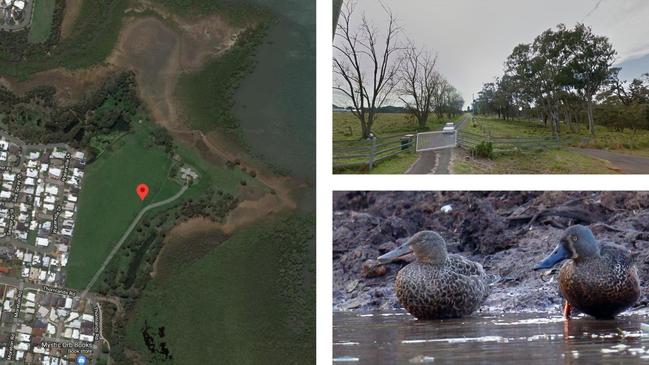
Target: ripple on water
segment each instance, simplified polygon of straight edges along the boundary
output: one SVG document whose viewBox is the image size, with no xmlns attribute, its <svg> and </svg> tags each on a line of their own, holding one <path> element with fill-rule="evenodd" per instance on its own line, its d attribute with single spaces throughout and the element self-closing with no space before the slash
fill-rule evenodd
<svg viewBox="0 0 649 365">
<path fill-rule="evenodd" d="M 337 357 L 333 359 L 333 362 L 357 362 L 361 360 L 357 357 L 343 356 L 341 357 Z"/>
<path fill-rule="evenodd" d="M 478 315 L 454 320 L 418 321 L 402 312 L 389 311 L 369 313 L 334 313 L 334 362 L 341 363 L 405 364 L 430 363 L 497 363 L 514 358 L 525 359 L 526 365 L 579 362 L 588 363 L 601 363 L 613 360 L 630 364 L 645 364 L 649 357 L 649 343 L 643 341 L 649 333 L 641 331 L 641 323 L 648 317 L 636 316 L 622 316 L 614 321 L 598 321 L 588 317 L 576 317 L 567 322 L 560 316 L 540 313 L 536 314 Z"/>
<path fill-rule="evenodd" d="M 430 339 L 403 340 L 400 342 L 403 344 L 409 344 L 432 343 L 438 342 L 455 343 L 478 342 L 504 342 L 509 339 L 507 339 L 500 336 L 483 336 L 479 337 L 472 337 L 452 338 Z"/>
<path fill-rule="evenodd" d="M 431 363 L 435 361 L 435 358 L 432 356 L 428 356 L 421 355 L 413 357 L 408 362 L 414 364 Z"/>
</svg>

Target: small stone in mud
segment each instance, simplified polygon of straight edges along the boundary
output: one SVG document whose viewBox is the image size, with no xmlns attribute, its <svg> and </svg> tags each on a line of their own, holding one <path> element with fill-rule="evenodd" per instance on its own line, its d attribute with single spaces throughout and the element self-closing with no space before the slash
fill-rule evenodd
<svg viewBox="0 0 649 365">
<path fill-rule="evenodd" d="M 346 286 L 346 290 L 348 293 L 354 291 L 357 287 L 359 283 L 359 281 L 357 280 L 351 280 Z"/>
<path fill-rule="evenodd" d="M 367 278 L 382 276 L 387 273 L 387 268 L 383 265 L 379 265 L 377 261 L 369 259 L 363 263 L 362 268 L 362 275 Z"/>
<path fill-rule="evenodd" d="M 379 245 L 378 249 L 380 254 L 384 254 L 393 250 L 396 248 L 397 248 L 397 244 L 391 241 L 389 241 Z"/>
</svg>

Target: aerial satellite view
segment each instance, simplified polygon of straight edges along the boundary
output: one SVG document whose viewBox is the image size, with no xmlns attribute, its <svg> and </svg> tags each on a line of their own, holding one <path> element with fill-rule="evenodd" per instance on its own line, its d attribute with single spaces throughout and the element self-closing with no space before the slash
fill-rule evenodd
<svg viewBox="0 0 649 365">
<path fill-rule="evenodd" d="M 315 363 L 315 1 L 249 0 L 0 0 L 0 351 L 0 364 L 114 364 Z"/>
</svg>

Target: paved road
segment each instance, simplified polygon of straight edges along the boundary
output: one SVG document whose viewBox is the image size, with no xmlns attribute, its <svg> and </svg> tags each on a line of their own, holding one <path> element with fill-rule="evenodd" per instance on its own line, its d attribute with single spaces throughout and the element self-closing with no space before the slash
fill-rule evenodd
<svg viewBox="0 0 649 365">
<path fill-rule="evenodd" d="M 629 174 L 649 174 L 649 157 L 638 156 L 598 149 L 576 148 L 572 148 L 572 150 L 588 156 L 608 161 L 617 169 L 622 173 Z"/>
<path fill-rule="evenodd" d="M 82 292 L 81 297 L 85 297 L 88 292 L 93 286 L 114 256 L 126 240 L 139 221 L 148 211 L 170 203 L 179 198 L 188 189 L 188 185 L 183 185 L 179 192 L 177 192 L 174 196 L 156 203 L 149 205 L 140 211 L 140 212 L 136 217 L 120 239 L 86 287 L 84 291 Z"/>
<path fill-rule="evenodd" d="M 406 174 L 450 174 L 450 170 L 449 167 L 452 156 L 452 148 L 440 149 L 442 150 L 422 152 L 419 157 L 411 167 L 406 172 Z M 455 125 L 456 131 L 465 123 L 469 120 L 469 115 L 465 115 L 464 118 Z"/>
</svg>

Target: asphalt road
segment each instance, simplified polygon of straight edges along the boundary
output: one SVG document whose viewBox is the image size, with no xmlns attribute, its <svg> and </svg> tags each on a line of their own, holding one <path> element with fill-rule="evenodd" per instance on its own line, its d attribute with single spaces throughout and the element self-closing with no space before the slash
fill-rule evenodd
<svg viewBox="0 0 649 365">
<path fill-rule="evenodd" d="M 649 157 L 638 156 L 598 149 L 576 148 L 572 148 L 572 150 L 588 156 L 608 161 L 617 169 L 622 173 L 627 174 L 649 174 Z"/>
<path fill-rule="evenodd" d="M 411 167 L 406 172 L 406 174 L 450 174 L 450 170 L 449 167 L 452 155 L 452 148 L 446 148 L 441 150 L 421 152 L 419 157 Z M 455 125 L 457 131 L 462 125 L 468 121 L 469 116 L 465 115 L 463 119 Z"/>
<path fill-rule="evenodd" d="M 117 252 L 126 240 L 139 221 L 148 211 L 170 203 L 178 199 L 188 189 L 188 185 L 183 185 L 179 192 L 178 192 L 173 196 L 159 202 L 151 204 L 144 208 L 139 213 L 114 247 L 99 269 L 95 274 L 82 293 L 80 297 L 85 297 L 88 292 L 93 286 L 107 266 Z"/>
</svg>

